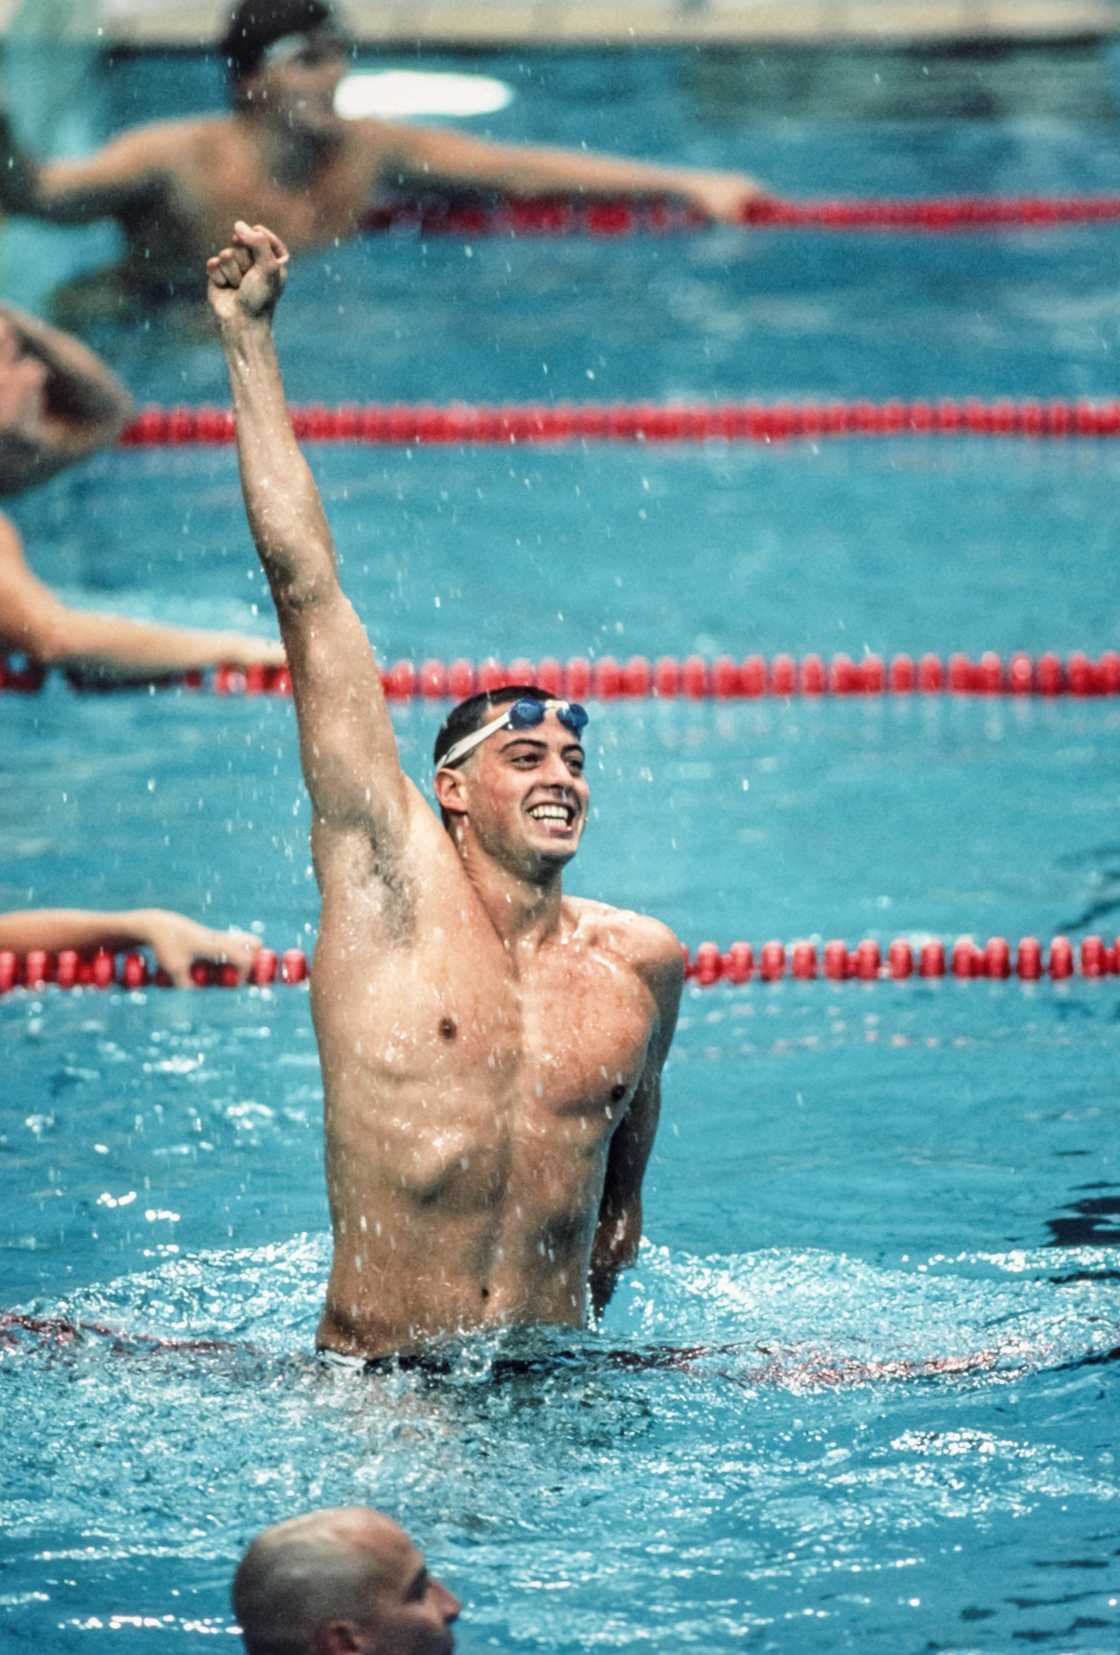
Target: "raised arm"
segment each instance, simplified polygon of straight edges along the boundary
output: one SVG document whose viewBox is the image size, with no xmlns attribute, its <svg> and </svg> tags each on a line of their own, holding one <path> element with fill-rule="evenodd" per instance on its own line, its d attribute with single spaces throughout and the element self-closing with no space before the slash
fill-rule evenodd
<svg viewBox="0 0 1120 1655">
<path fill-rule="evenodd" d="M 134 410 L 130 394 L 112 371 L 79 340 L 10 305 L 0 304 L 0 494 L 15 493 L 40 482 L 116 439 Z"/>
<path fill-rule="evenodd" d="M 747 204 L 765 193 L 760 184 L 743 174 L 670 166 L 558 148 L 497 144 L 450 130 L 396 127 L 387 148 L 386 172 L 389 183 L 454 185 L 498 190 L 514 195 L 578 192 L 593 195 L 674 196 L 686 201 L 707 218 L 721 222 L 738 223 Z"/>
<path fill-rule="evenodd" d="M 642 921 L 642 958 L 639 969 L 652 990 L 657 1007 L 657 1019 L 641 1079 L 626 1115 L 612 1138 L 591 1261 L 589 1286 L 594 1314 L 600 1317 L 612 1297 L 620 1272 L 635 1262 L 642 1233 L 642 1184 L 656 1134 L 660 1113 L 662 1072 L 676 1026 L 683 981 L 681 947 L 672 933 L 655 921 Z"/>
<path fill-rule="evenodd" d="M 405 840 L 410 800 L 374 654 L 359 619 L 340 587 L 333 543 L 316 484 L 294 437 L 272 338 L 271 317 L 286 278 L 288 254 L 280 240 L 267 229 L 238 222 L 231 246 L 208 261 L 209 295 L 229 369 L 236 420 L 242 484 L 251 531 L 271 589 L 288 658 L 299 726 L 302 768 L 313 806 L 313 850 L 321 879 L 335 850 L 356 834 L 370 847 L 382 872 Z"/>
<path fill-rule="evenodd" d="M 153 144 L 151 128 L 138 128 L 122 135 L 89 157 L 46 162 L 37 161 L 17 140 L 8 111 L 0 110 L 0 209 L 8 213 L 31 216 L 57 224 L 82 224 L 108 215 L 123 218 L 157 202 L 165 183 L 157 161 L 158 145 Z"/>
</svg>

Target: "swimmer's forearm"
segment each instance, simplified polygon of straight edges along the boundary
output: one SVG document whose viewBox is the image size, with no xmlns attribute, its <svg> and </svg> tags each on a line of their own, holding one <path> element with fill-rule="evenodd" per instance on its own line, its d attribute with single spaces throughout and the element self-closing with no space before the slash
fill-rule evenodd
<svg viewBox="0 0 1120 1655">
<path fill-rule="evenodd" d="M 638 1250 L 638 1239 L 633 1235 L 630 1223 L 613 1217 L 601 1218 L 592 1253 L 588 1282 L 592 1307 L 596 1318 L 601 1316 L 612 1298 L 620 1275 L 636 1261 Z M 637 1227 L 640 1237 L 640 1218 Z"/>
<path fill-rule="evenodd" d="M 220 335 L 228 367 L 236 421 L 240 472 L 249 525 L 279 609 L 298 608 L 317 601 L 337 587 L 337 571 L 331 536 L 316 483 L 294 435 L 270 326 L 266 319 L 237 319 L 221 324 Z"/>
<path fill-rule="evenodd" d="M 183 628 L 61 607 L 43 615 L 42 625 L 19 646 L 45 664 L 92 670 L 108 677 L 135 675 L 148 677 L 205 669 L 225 662 L 239 666 L 282 663 L 283 653 L 278 643 L 238 633 Z"/>
<path fill-rule="evenodd" d="M 513 194 L 543 193 L 552 190 L 597 194 L 678 195 L 689 199 L 706 176 L 702 171 L 560 148 L 493 144 L 464 136 L 432 131 L 415 131 L 403 144 L 396 162 L 414 179 L 495 188 Z M 749 189 L 750 181 L 743 179 L 744 189 Z"/>
<path fill-rule="evenodd" d="M 635 1261 L 631 1259 L 613 1259 L 608 1261 L 602 1260 L 593 1260 L 589 1276 L 589 1294 L 594 1315 L 597 1320 L 603 1315 L 613 1296 L 621 1273 Z"/>
<path fill-rule="evenodd" d="M 531 193 L 551 189 L 572 190 L 589 194 L 613 194 L 673 196 L 689 197 L 700 175 L 690 169 L 675 168 L 624 158 L 537 147 L 519 155 L 515 149 L 504 152 L 508 181 L 501 186 L 515 193 Z"/>
<path fill-rule="evenodd" d="M 234 966 L 238 981 L 244 981 L 261 944 L 247 932 L 215 930 L 173 910 L 152 908 L 117 912 L 58 909 L 43 909 L 0 915 L 0 949 L 9 949 L 18 955 L 37 948 L 53 954 L 69 949 L 85 955 L 101 948 L 111 952 L 142 946 L 149 949 L 174 986 L 186 988 L 192 985 L 192 965 L 197 959 Z"/>
<path fill-rule="evenodd" d="M 0 948 L 23 954 L 34 948 L 56 953 L 64 949 L 73 949 L 79 952 L 100 948 L 110 950 L 147 945 L 152 934 L 155 909 L 112 912 L 59 909 L 42 909 L 0 914 Z"/>
</svg>

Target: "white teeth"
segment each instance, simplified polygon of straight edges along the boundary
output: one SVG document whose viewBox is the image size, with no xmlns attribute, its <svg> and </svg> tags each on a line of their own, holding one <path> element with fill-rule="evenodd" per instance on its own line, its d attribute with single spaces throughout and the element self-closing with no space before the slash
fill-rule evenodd
<svg viewBox="0 0 1120 1655">
<path fill-rule="evenodd" d="M 541 805 L 531 809 L 530 814 L 534 819 L 543 820 L 555 820 L 567 824 L 571 818 L 572 814 L 566 807 L 555 805 Z"/>
</svg>

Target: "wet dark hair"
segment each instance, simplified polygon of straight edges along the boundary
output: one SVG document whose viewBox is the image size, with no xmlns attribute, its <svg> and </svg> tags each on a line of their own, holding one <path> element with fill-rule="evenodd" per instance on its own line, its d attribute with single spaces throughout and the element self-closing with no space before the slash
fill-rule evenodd
<svg viewBox="0 0 1120 1655">
<path fill-rule="evenodd" d="M 218 50 L 226 59 L 231 80 L 235 83 L 251 75 L 257 68 L 265 51 L 276 41 L 288 35 L 307 33 L 326 24 L 338 24 L 338 19 L 327 0 L 240 0 L 230 15 L 226 31 L 218 45 Z"/>
<path fill-rule="evenodd" d="M 438 770 L 443 757 L 457 741 L 481 728 L 502 707 L 520 699 L 529 699 L 545 702 L 554 699 L 553 693 L 534 685 L 518 684 L 476 694 L 462 701 L 453 708 L 441 726 L 434 743 L 433 764 Z"/>
</svg>

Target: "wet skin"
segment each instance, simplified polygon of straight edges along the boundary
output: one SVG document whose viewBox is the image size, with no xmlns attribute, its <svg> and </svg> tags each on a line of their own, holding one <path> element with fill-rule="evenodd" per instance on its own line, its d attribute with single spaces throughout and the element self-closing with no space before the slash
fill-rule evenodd
<svg viewBox="0 0 1120 1655">
<path fill-rule="evenodd" d="M 434 789 L 449 832 L 402 770 L 379 670 L 363 627 L 340 586 L 332 538 L 313 477 L 294 440 L 271 334 L 271 315 L 286 280 L 288 251 L 267 227 L 237 223 L 232 243 L 208 261 L 209 297 L 225 350 L 236 414 L 242 483 L 250 525 L 273 596 L 291 671 L 304 777 L 312 802 L 312 852 L 323 904 L 312 978 L 312 1005 L 324 1083 L 327 1175 L 335 1248 L 319 1340 L 324 1347 L 367 1357 L 415 1351 L 434 1338 L 482 1326 L 547 1322 L 577 1325 L 609 1298 L 617 1271 L 633 1260 L 641 1233 L 641 1182 L 656 1128 L 661 1072 L 675 1023 L 683 977 L 680 944 L 659 922 L 563 896 L 560 876 L 579 846 L 589 802 L 582 747 L 551 710 L 533 730 L 497 730 L 458 767 L 437 770 Z"/>
<path fill-rule="evenodd" d="M 146 185 L 120 217 L 129 255 L 115 274 L 128 286 L 150 292 L 154 297 L 197 296 L 201 286 L 198 270 L 203 259 L 228 233 L 230 221 L 244 211 L 247 203 L 284 226 L 285 237 L 298 249 L 320 248 L 356 235 L 379 188 L 387 157 L 387 143 L 379 123 L 368 121 L 334 121 L 335 132 L 307 145 L 303 165 L 288 179 L 281 163 L 270 165 L 270 152 L 258 122 L 235 116 L 162 123 L 147 129 Z"/>
<path fill-rule="evenodd" d="M 413 1349 L 426 1338 L 483 1325 L 535 1322 L 581 1325 L 587 1317 L 589 1265 L 600 1219 L 612 1142 L 634 1103 L 661 1023 L 657 977 L 676 968 L 675 944 L 656 922 L 578 899 L 563 899 L 555 933 L 525 948 L 498 935 L 457 848 L 417 794 L 411 803 L 402 885 L 392 893 L 370 879 L 368 856 L 358 849 L 324 869 L 324 913 L 313 975 L 313 1006 L 326 1090 L 327 1167 L 336 1246 L 320 1343 L 364 1355 Z M 586 815 L 587 785 L 570 771 L 573 738 L 551 717 L 532 740 L 510 731 L 491 739 L 467 764 L 475 773 L 473 836 L 539 875 L 573 856 Z M 540 817 L 563 806 L 573 813 L 567 822 Z"/>
<path fill-rule="evenodd" d="M 496 144 L 445 128 L 428 129 L 367 118 L 343 119 L 334 110 L 334 97 L 351 59 L 330 32 L 312 30 L 294 55 L 263 64 L 237 84 L 234 114 L 154 122 L 128 130 L 91 156 L 39 164 L 23 153 L 0 107 L 0 208 L 60 223 L 83 223 L 105 215 L 116 219 L 126 240 L 126 255 L 116 268 L 68 284 L 76 309 L 123 302 L 129 293 L 151 301 L 197 295 L 205 259 L 229 237 L 230 225 L 244 214 L 269 224 L 293 251 L 326 247 L 357 234 L 379 191 L 446 186 L 530 194 L 571 191 L 679 195 L 709 218 L 737 222 L 743 206 L 761 192 L 752 180 L 737 174 L 709 173 L 562 150 Z"/>
</svg>

